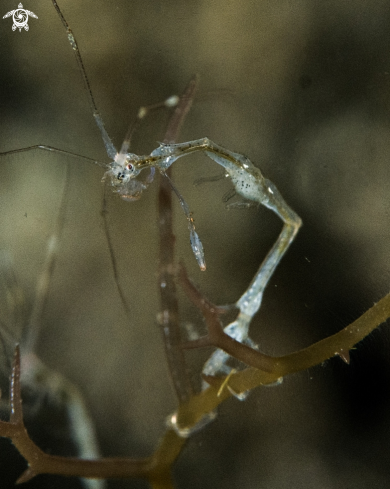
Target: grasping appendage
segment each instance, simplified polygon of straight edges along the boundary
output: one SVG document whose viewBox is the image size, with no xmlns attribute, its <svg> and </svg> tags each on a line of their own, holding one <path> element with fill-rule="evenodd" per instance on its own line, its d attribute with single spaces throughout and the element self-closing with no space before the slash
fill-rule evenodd
<svg viewBox="0 0 390 489">
<path fill-rule="evenodd" d="M 201 151 L 224 168 L 226 175 L 232 180 L 236 193 L 248 200 L 265 206 L 275 212 L 284 222 L 283 228 L 277 240 L 262 263 L 254 278 L 245 292 L 235 304 L 240 311 L 237 318 L 225 328 L 225 332 L 238 341 L 248 344 L 248 346 L 255 347 L 248 335 L 249 326 L 252 319 L 260 307 L 264 290 L 271 276 L 296 235 L 302 223 L 300 218 L 287 204 L 273 183 L 264 177 L 259 169 L 255 167 L 247 157 L 230 151 L 214 143 L 207 138 L 176 144 L 162 144 L 148 156 L 131 158 L 127 159 L 125 171 L 127 181 L 132 181 L 144 168 L 157 167 L 162 173 L 176 160 L 188 154 Z M 217 350 L 211 357 L 206 364 L 203 372 L 208 375 L 215 375 L 219 373 L 227 373 L 231 370 L 226 363 L 230 355 Z"/>
</svg>

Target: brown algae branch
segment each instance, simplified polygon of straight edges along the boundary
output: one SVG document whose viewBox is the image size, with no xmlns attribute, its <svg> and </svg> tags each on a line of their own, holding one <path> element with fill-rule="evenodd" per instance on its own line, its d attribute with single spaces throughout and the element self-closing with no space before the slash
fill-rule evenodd
<svg viewBox="0 0 390 489">
<path fill-rule="evenodd" d="M 183 430 L 188 426 L 192 426 L 199 422 L 205 415 L 214 410 L 218 405 L 231 396 L 244 393 L 256 387 L 277 382 L 281 377 L 304 370 L 319 364 L 336 355 L 348 358 L 348 352 L 358 343 L 390 317 L 390 292 L 360 317 L 341 331 L 294 353 L 279 357 L 272 357 L 253 350 L 251 355 L 259 357 L 259 362 L 263 362 L 265 356 L 267 364 L 272 365 L 272 371 L 259 370 L 253 367 L 221 377 L 206 377 L 207 382 L 212 386 L 206 390 L 192 397 L 189 402 L 184 405 L 180 406 L 175 416 L 177 428 Z M 234 357 L 247 364 L 251 360 L 247 355 Z M 207 299 L 202 298 L 205 302 L 207 308 Z"/>
<path fill-rule="evenodd" d="M 104 458 L 96 460 L 86 460 L 57 456 L 44 453 L 29 437 L 23 421 L 20 376 L 20 353 L 19 346 L 16 346 L 11 378 L 10 401 L 11 413 L 9 422 L 0 421 L 0 436 L 9 437 L 21 455 L 27 460 L 28 467 L 16 483 L 26 482 L 39 474 L 52 474 L 90 478 L 142 478 L 147 479 L 152 483 L 152 487 L 173 487 L 170 481 L 170 470 L 185 441 L 171 430 L 167 431 L 159 447 L 151 457 L 141 459 L 125 458 Z"/>
<path fill-rule="evenodd" d="M 20 390 L 20 355 L 17 347 L 11 379 L 11 413 L 10 422 L 0 421 L 0 435 L 11 439 L 23 457 L 27 460 L 29 467 L 17 482 L 23 482 L 40 473 L 51 473 L 84 477 L 101 478 L 119 477 L 136 478 L 147 478 L 151 483 L 153 488 L 172 488 L 169 471 L 185 443 L 185 439 L 179 436 L 172 430 L 167 430 L 160 445 L 155 454 L 148 458 L 139 460 L 126 458 L 117 459 L 83 460 L 48 455 L 40 450 L 29 437 L 23 423 Z M 294 353 L 280 357 L 270 357 L 275 363 L 275 372 L 266 372 L 252 368 L 221 378 L 207 378 L 212 385 L 206 390 L 197 395 L 192 396 L 188 402 L 180 405 L 175 416 L 177 427 L 194 426 L 206 415 L 213 411 L 217 406 L 232 395 L 277 381 L 279 377 L 312 367 L 338 354 L 349 350 L 387 319 L 390 315 L 390 294 L 388 294 L 359 318 L 341 331 L 306 348 Z"/>
<path fill-rule="evenodd" d="M 179 403 L 187 402 L 192 394 L 192 389 L 185 360 L 184 353 L 181 347 L 181 331 L 179 319 L 179 307 L 176 288 L 174 256 L 175 250 L 175 238 L 173 230 L 172 189 L 170 182 L 171 168 L 168 168 L 167 173 L 160 176 L 160 180 L 158 196 L 159 260 L 159 267 L 158 282 L 160 295 L 161 311 L 158 316 L 164 343 L 168 366 L 173 384 Z M 198 76 L 193 76 L 180 98 L 178 103 L 169 119 L 164 139 L 167 142 L 173 142 L 177 140 L 182 123 L 192 104 L 198 83 Z"/>
<path fill-rule="evenodd" d="M 275 358 L 276 364 L 276 372 L 281 376 L 307 369 L 312 366 L 320 363 L 334 356 L 349 352 L 353 347 L 384 322 L 390 317 L 390 292 L 356 320 L 339 332 L 320 341 L 306 348 L 282 357 Z"/>
</svg>

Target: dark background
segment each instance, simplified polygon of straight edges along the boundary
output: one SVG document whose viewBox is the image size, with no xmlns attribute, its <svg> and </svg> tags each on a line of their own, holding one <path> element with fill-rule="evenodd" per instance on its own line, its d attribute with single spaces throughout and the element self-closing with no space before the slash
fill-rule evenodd
<svg viewBox="0 0 390 489">
<path fill-rule="evenodd" d="M 234 151 L 246 154 L 275 184 L 304 222 L 300 233 L 269 284 L 261 310 L 251 325 L 252 336 L 266 353 L 278 355 L 302 348 L 347 326 L 389 291 L 390 75 L 390 1 L 330 1 L 199 0 L 61 1 L 60 5 L 76 36 L 97 102 L 108 131 L 118 147 L 139 106 L 156 102 L 181 91 L 194 73 L 201 75 L 199 94 L 182 132 L 182 141 L 205 136 Z M 109 200 L 109 220 L 120 276 L 133 317 L 129 324 L 115 288 L 100 213 L 103 169 L 62 156 L 32 152 L 0 158 L 0 248 L 11 250 L 28 305 L 33 302 L 36 280 L 44 261 L 47 240 L 55 226 L 67 162 L 71 167 L 71 189 L 64 233 L 45 312 L 38 352 L 46 363 L 79 385 L 90 407 L 104 455 L 141 456 L 151 453 L 164 429 L 164 419 L 176 406 L 164 358 L 164 348 L 155 318 L 159 308 L 156 278 L 157 261 L 156 184 L 136 203 L 127 203 L 113 196 Z M 352 351 L 350 367 L 338 359 L 286 379 L 280 387 L 255 390 L 244 403 L 232 399 L 220 408 L 218 420 L 190 440 L 176 467 L 177 488 L 268 488 L 383 488 L 390 482 L 389 335 L 384 325 Z M 0 150 L 5 151 L 36 144 L 47 144 L 109 162 L 91 114 L 78 69 L 63 28 L 50 0 L 28 1 L 23 5 L 40 17 L 29 21 L 30 31 L 11 31 L 12 19 L 0 20 Z M 230 188 L 227 181 L 192 187 L 194 179 L 221 171 L 202 155 L 176 163 L 173 178 L 194 212 L 197 228 L 205 247 L 208 272 L 200 273 L 190 250 L 185 218 L 176 203 L 177 257 L 185 260 L 191 275 L 213 301 L 220 304 L 235 302 L 245 289 L 282 225 L 268 210 L 226 211 L 221 197 Z M 157 113 L 148 118 L 134 138 L 132 150 L 140 155 L 152 151 L 163 136 L 166 113 Z M 196 380 L 208 352 L 192 352 L 189 356 Z M 183 320 L 201 326 L 201 320 L 183 298 Z M 57 479 L 39 476 L 29 487 L 61 487 Z M 111 489 L 139 487 L 136 481 L 109 481 Z M 16 7 L 17 1 L 2 1 L 1 16 Z M 78 487 L 75 479 L 62 480 L 63 487 Z M 4 476 L 3 489 L 16 474 Z M 11 462 L 3 470 L 9 474 Z"/>
</svg>

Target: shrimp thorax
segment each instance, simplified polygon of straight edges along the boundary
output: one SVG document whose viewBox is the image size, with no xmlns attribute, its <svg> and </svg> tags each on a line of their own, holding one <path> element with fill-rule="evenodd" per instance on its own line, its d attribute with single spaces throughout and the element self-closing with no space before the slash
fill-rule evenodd
<svg viewBox="0 0 390 489">
<path fill-rule="evenodd" d="M 137 200 L 141 197 L 143 190 L 145 190 L 153 179 L 153 176 L 149 177 L 146 182 L 144 182 L 134 179 L 141 171 L 138 165 L 141 159 L 137 154 L 127 153 L 125 154 L 117 153 L 114 160 L 110 165 L 109 169 L 104 175 L 103 180 L 108 180 L 110 185 L 116 188 L 115 192 L 119 194 L 124 200 L 132 201 Z"/>
<path fill-rule="evenodd" d="M 129 153 L 124 154 L 120 153 L 117 153 L 114 160 L 110 165 L 110 169 L 107 171 L 105 176 L 110 179 L 110 183 L 114 186 L 120 186 L 127 183 L 133 178 L 139 174 L 139 170 L 137 168 L 137 164 L 139 160 L 139 156 L 135 154 Z"/>
</svg>

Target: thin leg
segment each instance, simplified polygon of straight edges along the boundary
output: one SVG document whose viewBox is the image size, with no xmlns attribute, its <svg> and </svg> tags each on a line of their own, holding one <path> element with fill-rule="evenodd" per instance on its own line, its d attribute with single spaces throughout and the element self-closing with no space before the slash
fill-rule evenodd
<svg viewBox="0 0 390 489">
<path fill-rule="evenodd" d="M 107 216 L 108 214 L 107 205 L 106 186 L 103 186 L 102 210 L 101 212 L 103 220 L 106 239 L 108 246 L 115 284 L 117 289 L 123 306 L 129 319 L 130 317 L 130 309 L 126 300 L 125 295 L 119 280 L 119 276 L 117 264 L 114 250 L 109 229 Z"/>
<path fill-rule="evenodd" d="M 221 173 L 208 177 L 202 177 L 198 179 L 195 180 L 193 184 L 194 186 L 198 186 L 204 184 L 204 183 L 215 182 L 224 179 L 226 176 L 226 172 L 224 171 Z"/>
<path fill-rule="evenodd" d="M 265 182 L 268 191 L 272 192 L 272 197 L 264 204 L 269 208 L 275 212 L 284 222 L 284 226 L 277 240 L 264 260 L 246 292 L 242 296 L 237 303 L 242 314 L 251 318 L 258 310 L 260 306 L 263 292 L 269 280 L 283 256 L 294 239 L 301 225 L 301 220 L 297 215 L 286 203 L 273 183 L 266 179 Z"/>
</svg>

